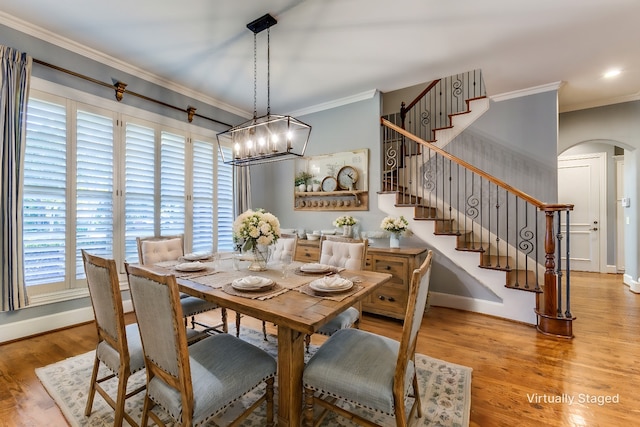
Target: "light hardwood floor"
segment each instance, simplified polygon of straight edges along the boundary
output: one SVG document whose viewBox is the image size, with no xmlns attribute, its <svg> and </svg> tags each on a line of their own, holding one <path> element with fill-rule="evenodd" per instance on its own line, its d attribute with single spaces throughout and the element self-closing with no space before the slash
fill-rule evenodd
<svg viewBox="0 0 640 427">
<path fill-rule="evenodd" d="M 575 339 L 569 340 L 542 336 L 533 327 L 482 315 L 437 307 L 430 308 L 424 319 L 418 344 L 418 352 L 473 368 L 472 383 L 471 426 L 632 426 L 640 420 L 640 405 L 636 396 L 640 382 L 640 296 L 629 292 L 620 275 L 591 274 L 572 272 L 572 310 L 577 319 L 574 324 Z M 90 350 L 95 347 L 95 330 L 92 323 L 11 343 L 0 346 L 0 426 L 65 426 L 65 420 L 34 374 L 34 369 Z M 401 326 L 398 322 L 365 315 L 360 328 L 396 338 L 400 336 Z M 260 329 L 262 323 L 254 319 L 244 318 L 242 326 Z M 321 343 L 323 337 L 313 336 L 313 343 Z"/>
</svg>

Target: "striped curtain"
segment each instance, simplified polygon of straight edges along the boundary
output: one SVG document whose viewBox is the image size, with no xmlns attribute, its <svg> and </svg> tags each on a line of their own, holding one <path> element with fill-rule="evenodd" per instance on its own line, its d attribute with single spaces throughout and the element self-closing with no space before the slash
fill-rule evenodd
<svg viewBox="0 0 640 427">
<path fill-rule="evenodd" d="M 233 174 L 234 182 L 233 180 L 234 196 L 234 218 L 246 211 L 248 209 L 252 208 L 251 197 L 251 181 L 250 168 L 249 166 L 243 167 L 238 167 L 234 166 Z"/>
<path fill-rule="evenodd" d="M 0 219 L 0 243 L 2 311 L 12 311 L 27 306 L 26 287 L 24 281 L 23 248 L 22 233 L 23 164 L 25 151 L 26 114 L 32 63 L 31 57 L 12 48 L 0 45 L 0 126 L 2 143 L 0 149 L 1 170 Z"/>
</svg>

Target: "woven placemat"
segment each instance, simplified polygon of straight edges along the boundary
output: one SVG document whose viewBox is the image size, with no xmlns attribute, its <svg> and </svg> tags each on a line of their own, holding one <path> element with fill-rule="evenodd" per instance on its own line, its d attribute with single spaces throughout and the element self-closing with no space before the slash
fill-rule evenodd
<svg viewBox="0 0 640 427">
<path fill-rule="evenodd" d="M 350 289 L 340 292 L 323 292 L 317 291 L 311 288 L 309 283 L 297 288 L 298 291 L 306 294 L 312 296 L 331 300 L 339 302 L 363 289 L 363 286 L 355 284 Z"/>
<path fill-rule="evenodd" d="M 288 291 L 290 290 L 277 283 L 276 283 L 271 287 L 265 290 L 255 291 L 241 291 L 234 288 L 231 284 L 232 283 L 228 283 L 222 286 L 222 290 L 226 293 L 231 295 L 243 297 L 253 299 L 261 299 L 259 300 L 269 299 Z"/>
</svg>

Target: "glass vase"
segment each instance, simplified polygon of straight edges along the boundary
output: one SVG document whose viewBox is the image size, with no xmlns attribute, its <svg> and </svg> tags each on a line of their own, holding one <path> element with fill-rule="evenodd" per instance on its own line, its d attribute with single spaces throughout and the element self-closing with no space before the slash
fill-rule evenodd
<svg viewBox="0 0 640 427">
<path fill-rule="evenodd" d="M 253 258 L 248 268 L 251 271 L 264 271 L 267 269 L 268 253 L 268 246 L 260 245 L 255 245 L 252 250 Z"/>
</svg>

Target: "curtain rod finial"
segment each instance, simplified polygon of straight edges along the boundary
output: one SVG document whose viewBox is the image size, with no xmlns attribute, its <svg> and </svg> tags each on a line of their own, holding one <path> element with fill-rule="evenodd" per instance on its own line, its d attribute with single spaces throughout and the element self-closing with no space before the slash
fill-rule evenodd
<svg viewBox="0 0 640 427">
<path fill-rule="evenodd" d="M 119 81 L 118 81 L 114 83 L 115 89 L 115 94 L 116 100 L 120 102 L 123 98 L 123 97 L 127 84 Z"/>
<path fill-rule="evenodd" d="M 188 118 L 188 122 L 191 123 L 195 114 L 196 108 L 192 106 L 188 106 L 187 109 Z"/>
</svg>

